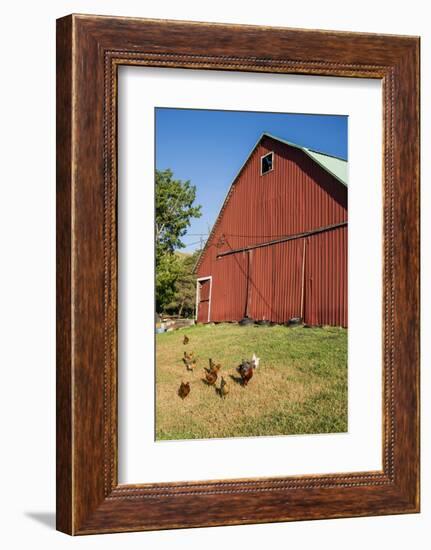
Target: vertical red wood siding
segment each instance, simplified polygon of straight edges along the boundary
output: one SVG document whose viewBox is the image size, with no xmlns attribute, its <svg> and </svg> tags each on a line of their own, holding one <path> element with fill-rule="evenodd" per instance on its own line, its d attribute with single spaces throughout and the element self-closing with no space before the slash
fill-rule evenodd
<svg viewBox="0 0 431 550">
<path fill-rule="evenodd" d="M 203 280 L 205 281 L 201 281 L 200 288 L 200 300 L 203 301 L 209 301 L 210 297 L 210 291 L 211 285 L 210 280 Z"/>
<path fill-rule="evenodd" d="M 200 301 L 198 307 L 198 316 L 197 321 L 199 322 L 206 323 L 208 322 L 209 306 L 209 302 L 207 301 Z"/>
<path fill-rule="evenodd" d="M 198 313 L 197 318 L 198 322 L 208 322 L 210 304 L 211 292 L 210 294 L 211 286 L 211 279 L 205 279 L 207 280 L 198 281 L 199 288 L 198 289 Z"/>
<path fill-rule="evenodd" d="M 197 269 L 197 277 L 212 276 L 211 321 L 238 321 L 246 315 L 257 320 L 264 319 L 280 323 L 303 316 L 306 323 L 347 326 L 347 226 L 342 227 L 307 237 L 298 239 L 217 258 L 220 253 L 270 241 L 279 237 L 288 236 L 347 221 L 347 188 L 301 150 L 265 136 L 252 154 L 232 187 L 227 201 L 219 216 Z M 263 176 L 260 172 L 260 157 L 270 151 L 274 151 L 274 169 Z"/>
<path fill-rule="evenodd" d="M 224 321 L 239 321 L 244 317 L 246 309 L 247 285 L 247 253 L 239 253 L 225 258 L 221 261 L 214 260 L 214 276 L 218 285 L 213 284 L 212 295 L 211 316 L 211 320 Z"/>
<path fill-rule="evenodd" d="M 343 326 L 348 326 L 347 290 L 347 227 L 343 227 L 333 231 L 319 234 L 307 239 L 305 278 L 306 282 L 305 303 L 305 321 L 311 324 Z"/>
</svg>

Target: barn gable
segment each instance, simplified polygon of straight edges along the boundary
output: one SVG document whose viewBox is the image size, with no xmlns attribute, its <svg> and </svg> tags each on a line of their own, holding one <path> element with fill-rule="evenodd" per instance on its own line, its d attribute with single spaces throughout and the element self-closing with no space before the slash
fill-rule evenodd
<svg viewBox="0 0 431 550">
<path fill-rule="evenodd" d="M 267 133 L 263 133 L 260 137 L 236 175 L 229 189 L 214 225 L 194 269 L 194 273 L 199 273 L 199 269 L 203 262 L 207 252 L 215 243 L 215 238 L 220 232 L 220 227 L 223 216 L 230 203 L 237 185 L 243 177 L 251 164 L 253 165 L 249 171 L 253 173 L 255 186 L 261 183 L 262 176 L 260 172 L 260 168 L 257 164 L 265 153 L 274 152 L 276 156 L 283 157 L 289 149 L 293 155 L 293 162 L 304 165 L 305 169 L 315 166 L 313 171 L 316 175 L 320 173 L 330 175 L 319 179 L 325 180 L 328 193 L 332 194 L 333 200 L 345 202 L 347 195 L 348 173 L 348 165 L 347 161 L 297 145 Z M 253 234 L 242 231 L 243 236 L 234 238 L 235 243 L 230 242 L 230 246 L 234 245 L 239 246 L 249 233 L 252 238 Z M 280 176 L 283 186 L 291 178 L 284 172 Z M 267 235 L 263 232 L 256 242 L 267 239 L 266 237 L 277 236 L 281 234 Z M 255 211 L 246 214 L 252 216 L 260 216 L 256 208 Z M 266 204 L 266 215 L 270 214 L 270 204 Z M 274 159 L 274 172 L 278 169 L 276 165 L 278 158 Z M 311 159 L 312 162 L 304 163 L 305 158 Z M 298 227 L 298 232 L 307 228 Z M 289 204 L 285 213 L 289 214 Z M 302 209 L 307 208 L 304 203 Z M 277 201 L 277 196 L 272 200 Z M 241 231 L 236 234 L 241 236 Z M 292 211 L 290 215 L 296 215 Z M 324 225 L 323 219 L 320 225 Z M 346 217 L 343 212 L 343 219 Z M 268 226 L 264 221 L 263 225 Z M 220 241 L 217 248 L 220 248 Z M 265 178 L 270 176 L 265 174 Z M 305 202 L 308 197 L 304 197 Z M 236 203 L 233 207 L 237 207 Z"/>
<path fill-rule="evenodd" d="M 323 324 L 347 326 L 347 185 L 345 161 L 299 147 L 264 133 L 252 151 L 233 182 L 195 269 L 197 277 L 197 322 L 238 321 L 244 317 L 283 323 L 294 317 L 299 317 L 309 324 Z"/>
</svg>

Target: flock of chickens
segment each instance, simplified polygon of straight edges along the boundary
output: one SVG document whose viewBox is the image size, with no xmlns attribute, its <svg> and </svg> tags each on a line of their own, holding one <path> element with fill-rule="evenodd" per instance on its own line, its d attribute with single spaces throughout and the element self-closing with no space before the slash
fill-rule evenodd
<svg viewBox="0 0 431 550">
<path fill-rule="evenodd" d="M 221 367 L 220 363 L 217 364 L 209 357 L 209 367 L 204 367 L 205 374 L 205 378 L 204 382 L 211 386 L 214 386 L 221 397 L 225 398 L 229 392 L 229 387 L 223 376 L 220 377 L 220 387 L 216 385 Z M 241 382 L 244 387 L 246 387 L 253 376 L 254 370 L 258 368 L 260 360 L 254 352 L 252 358 L 250 361 L 243 360 L 236 370 L 241 375 Z M 189 352 L 185 351 L 182 360 L 187 370 L 188 371 L 192 371 L 196 368 L 197 362 L 193 351 Z M 190 393 L 190 382 L 181 382 L 178 392 L 178 394 L 181 399 L 185 399 Z M 183 339 L 183 345 L 189 344 L 190 338 L 185 335 Z"/>
</svg>

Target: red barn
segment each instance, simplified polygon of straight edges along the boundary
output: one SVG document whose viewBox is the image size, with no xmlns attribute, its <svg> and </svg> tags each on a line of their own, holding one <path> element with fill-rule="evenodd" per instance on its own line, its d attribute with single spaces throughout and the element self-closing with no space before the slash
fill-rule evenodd
<svg viewBox="0 0 431 550">
<path fill-rule="evenodd" d="M 263 134 L 244 163 L 232 184 L 195 269 L 197 277 L 197 322 L 239 321 L 244 318 L 282 323 L 298 317 L 309 325 L 330 325 L 347 327 L 347 161 L 295 145 L 268 134 Z"/>
</svg>

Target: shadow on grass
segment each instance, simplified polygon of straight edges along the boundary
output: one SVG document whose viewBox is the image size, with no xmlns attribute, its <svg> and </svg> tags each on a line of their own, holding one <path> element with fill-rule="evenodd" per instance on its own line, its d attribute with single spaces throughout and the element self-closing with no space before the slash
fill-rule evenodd
<svg viewBox="0 0 431 550">
<path fill-rule="evenodd" d="M 211 387 L 215 387 L 216 383 L 216 381 L 215 381 L 212 383 L 208 382 L 205 378 L 202 378 L 201 381 L 207 386 Z"/>
<path fill-rule="evenodd" d="M 236 383 L 243 387 L 244 387 L 243 379 L 239 376 L 235 376 L 231 374 L 230 373 L 230 378 Z"/>
<path fill-rule="evenodd" d="M 216 393 L 220 398 L 224 400 L 225 398 L 226 400 L 226 394 L 223 394 L 221 390 L 221 388 L 215 388 Z"/>
</svg>

